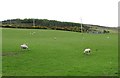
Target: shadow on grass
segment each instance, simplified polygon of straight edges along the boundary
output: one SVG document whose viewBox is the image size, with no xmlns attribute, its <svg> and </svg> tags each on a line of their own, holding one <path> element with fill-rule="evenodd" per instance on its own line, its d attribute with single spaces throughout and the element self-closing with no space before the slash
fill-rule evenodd
<svg viewBox="0 0 120 78">
<path fill-rule="evenodd" d="M 14 52 L 2 52 L 2 54 L 0 54 L 0 55 L 5 56 L 16 56 L 22 54 L 23 54 L 29 51 L 30 50 L 20 50 L 22 51 Z"/>
</svg>

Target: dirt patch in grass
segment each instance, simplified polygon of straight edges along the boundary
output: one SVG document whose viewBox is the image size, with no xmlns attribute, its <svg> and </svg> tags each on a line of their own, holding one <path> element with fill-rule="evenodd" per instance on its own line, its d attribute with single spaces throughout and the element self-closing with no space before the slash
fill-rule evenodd
<svg viewBox="0 0 120 78">
<path fill-rule="evenodd" d="M 1 55 L 4 56 L 14 56 L 23 54 L 28 52 L 30 50 L 25 51 L 27 50 L 22 50 L 24 51 L 12 52 L 4 52 L 0 53 L 0 57 Z"/>
<path fill-rule="evenodd" d="M 20 54 L 16 52 L 2 52 L 2 54 L 0 55 L 5 56 L 14 56 Z"/>
<path fill-rule="evenodd" d="M 0 55 L 5 56 L 13 56 L 20 55 L 25 53 L 27 52 L 2 52 Z"/>
</svg>

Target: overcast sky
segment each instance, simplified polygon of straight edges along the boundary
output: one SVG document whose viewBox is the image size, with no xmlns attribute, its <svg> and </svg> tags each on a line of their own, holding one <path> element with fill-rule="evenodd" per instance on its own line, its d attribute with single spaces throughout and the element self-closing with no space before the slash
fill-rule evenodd
<svg viewBox="0 0 120 78">
<path fill-rule="evenodd" d="M 0 0 L 0 5 L 1 9 L 0 14 L 0 21 L 8 19 L 21 18 L 21 19 L 28 18 L 33 18 L 46 19 L 53 20 L 64 21 L 75 22 L 80 23 L 82 20 L 82 23 L 88 24 L 92 24 L 106 26 L 117 27 L 118 25 L 118 4 L 119 0 Z"/>
</svg>

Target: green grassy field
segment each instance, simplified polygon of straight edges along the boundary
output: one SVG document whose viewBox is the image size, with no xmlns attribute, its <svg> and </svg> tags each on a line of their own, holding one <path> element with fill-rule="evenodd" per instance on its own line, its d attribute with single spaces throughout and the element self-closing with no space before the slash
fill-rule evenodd
<svg viewBox="0 0 120 78">
<path fill-rule="evenodd" d="M 0 55 L 2 54 L 2 29 L 0 27 Z M 0 77 L 2 77 L 2 56 L 0 56 L 0 72 Z"/>
<path fill-rule="evenodd" d="M 56 30 L 51 30 L 31 29 L 11 29 L 7 28 L 9 29 L 2 29 L 2 37 L 3 41 L 2 46 L 3 59 L 2 60 L 3 64 L 2 71 L 3 76 L 117 76 L 118 74 L 118 37 L 117 33 L 103 34 L 89 34 L 85 33 L 83 34 L 75 32 L 62 31 Z M 24 43 L 27 43 L 29 47 L 30 51 L 24 50 L 24 51 L 20 49 L 20 45 Z M 91 48 L 92 52 L 91 55 L 84 55 L 83 52 L 86 47 L 87 49 L 87 47 Z M 33 35 L 30 33 L 35 32 Z M 56 38 L 56 39 L 53 38 L 57 37 Z"/>
</svg>

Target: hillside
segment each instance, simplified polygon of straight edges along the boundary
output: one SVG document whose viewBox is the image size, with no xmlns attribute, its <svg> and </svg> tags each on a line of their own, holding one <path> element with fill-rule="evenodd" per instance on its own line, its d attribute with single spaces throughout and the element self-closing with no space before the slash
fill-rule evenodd
<svg viewBox="0 0 120 78">
<path fill-rule="evenodd" d="M 61 30 L 69 31 L 80 32 L 95 33 L 107 33 L 111 32 L 112 33 L 116 33 L 118 28 L 116 26 L 116 28 L 101 26 L 97 25 L 85 24 L 81 23 L 67 22 L 63 22 L 54 20 L 42 19 L 12 19 L 10 20 L 6 20 L 2 21 L 2 24 L 0 26 L 4 27 L 15 28 L 22 28 L 37 29 L 46 29 Z M 82 30 L 81 28 L 82 26 Z"/>
</svg>

